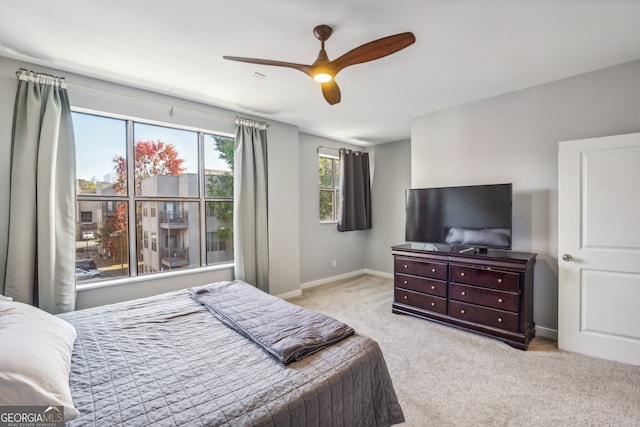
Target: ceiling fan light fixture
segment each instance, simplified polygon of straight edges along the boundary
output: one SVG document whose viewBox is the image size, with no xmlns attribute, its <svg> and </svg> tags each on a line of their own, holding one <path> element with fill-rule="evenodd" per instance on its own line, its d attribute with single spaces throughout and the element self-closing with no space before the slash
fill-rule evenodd
<svg viewBox="0 0 640 427">
<path fill-rule="evenodd" d="M 317 82 L 322 83 L 326 83 L 332 80 L 333 76 L 327 72 L 325 72 L 321 71 L 313 75 L 314 80 Z"/>
</svg>

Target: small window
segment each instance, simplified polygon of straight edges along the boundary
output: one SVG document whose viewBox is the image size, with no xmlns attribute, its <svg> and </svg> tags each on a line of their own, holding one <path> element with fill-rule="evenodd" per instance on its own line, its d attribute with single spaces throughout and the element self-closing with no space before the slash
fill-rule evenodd
<svg viewBox="0 0 640 427">
<path fill-rule="evenodd" d="M 324 154 L 319 154 L 318 172 L 319 178 L 319 218 L 321 222 L 333 222 L 337 221 L 339 174 L 339 162 L 338 157 Z"/>
<path fill-rule="evenodd" d="M 151 250 L 155 252 L 157 252 L 157 233 L 153 232 L 151 232 Z"/>
<path fill-rule="evenodd" d="M 92 213 L 91 211 L 82 211 L 81 214 L 81 222 L 84 223 L 91 223 L 93 218 Z"/>
</svg>

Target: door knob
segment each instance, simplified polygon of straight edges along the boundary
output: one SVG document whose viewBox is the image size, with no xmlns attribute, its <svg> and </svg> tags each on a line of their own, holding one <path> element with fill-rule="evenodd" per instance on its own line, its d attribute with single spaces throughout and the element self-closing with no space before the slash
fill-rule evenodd
<svg viewBox="0 0 640 427">
<path fill-rule="evenodd" d="M 573 259 L 572 255 L 568 254 L 564 254 L 562 257 L 563 260 L 566 261 L 572 261 Z"/>
</svg>

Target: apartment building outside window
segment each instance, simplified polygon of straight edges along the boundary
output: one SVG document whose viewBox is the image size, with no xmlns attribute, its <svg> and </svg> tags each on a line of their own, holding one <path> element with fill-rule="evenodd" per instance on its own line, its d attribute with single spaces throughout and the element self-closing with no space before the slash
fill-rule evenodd
<svg viewBox="0 0 640 427">
<path fill-rule="evenodd" d="M 77 196 L 78 212 L 77 235 L 81 236 L 90 225 L 95 237 L 92 241 L 79 241 L 76 245 L 76 260 L 93 260 L 101 275 L 97 280 L 115 279 L 175 270 L 191 269 L 214 264 L 233 262 L 233 138 L 201 130 L 185 129 L 102 115 L 73 112 L 73 118 L 76 141 L 77 165 Z M 83 221 L 89 218 L 86 212 L 92 215 L 93 222 L 88 224 Z M 212 235 L 217 240 L 211 245 Z"/>
</svg>

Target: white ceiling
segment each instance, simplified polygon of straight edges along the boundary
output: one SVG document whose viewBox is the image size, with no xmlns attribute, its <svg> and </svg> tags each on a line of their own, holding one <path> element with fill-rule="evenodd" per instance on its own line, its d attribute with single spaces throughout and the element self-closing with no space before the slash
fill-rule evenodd
<svg viewBox="0 0 640 427">
<path fill-rule="evenodd" d="M 412 117 L 640 58 L 640 0 L 284 0 L 23 0 L 2 2 L 0 6 L 0 55 L 159 92 L 296 125 L 304 132 L 362 145 L 408 139 Z M 342 92 L 342 102 L 331 107 L 323 98 L 319 85 L 301 72 L 291 69 L 225 61 L 223 54 L 312 64 L 320 47 L 311 30 L 318 24 L 329 24 L 335 31 L 325 46 L 331 60 L 370 40 L 406 31 L 415 33 L 416 44 L 379 60 L 346 68 L 336 78 Z"/>
</svg>

